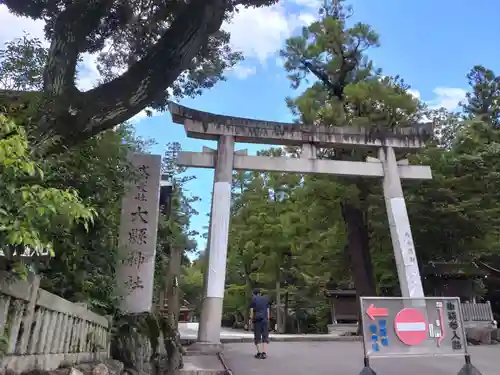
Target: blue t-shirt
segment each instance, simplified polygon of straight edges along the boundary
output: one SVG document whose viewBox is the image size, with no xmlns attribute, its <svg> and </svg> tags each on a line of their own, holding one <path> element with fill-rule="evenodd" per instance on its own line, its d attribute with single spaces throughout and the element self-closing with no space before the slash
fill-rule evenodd
<svg viewBox="0 0 500 375">
<path fill-rule="evenodd" d="M 251 307 L 254 311 L 253 317 L 254 321 L 267 321 L 268 319 L 268 313 L 269 303 L 268 299 L 264 296 L 260 295 L 254 295 L 251 302 L 249 306 L 250 309 Z"/>
</svg>

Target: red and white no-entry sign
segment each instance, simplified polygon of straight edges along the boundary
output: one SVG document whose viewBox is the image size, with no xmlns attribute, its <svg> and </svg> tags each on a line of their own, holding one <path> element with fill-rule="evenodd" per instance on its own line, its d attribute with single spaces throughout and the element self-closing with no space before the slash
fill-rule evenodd
<svg viewBox="0 0 500 375">
<path fill-rule="evenodd" d="M 404 308 L 395 317 L 394 321 L 395 327 L 395 331 L 399 339 L 405 344 L 411 346 L 418 345 L 424 342 L 427 338 L 427 332 L 428 328 L 427 323 L 423 314 L 417 310 L 412 308 Z"/>
</svg>

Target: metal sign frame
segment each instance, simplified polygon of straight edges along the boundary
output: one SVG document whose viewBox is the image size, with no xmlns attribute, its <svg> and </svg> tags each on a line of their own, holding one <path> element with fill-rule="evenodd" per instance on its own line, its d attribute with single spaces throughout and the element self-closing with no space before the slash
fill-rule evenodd
<svg viewBox="0 0 500 375">
<path fill-rule="evenodd" d="M 363 326 L 363 336 L 362 338 L 364 355 L 372 359 L 400 358 L 423 357 L 446 357 L 469 356 L 465 328 L 463 322 L 463 318 L 461 306 L 462 305 L 459 297 L 426 297 L 420 298 L 398 297 L 360 297 L 360 307 L 361 313 L 360 322 Z M 434 301 L 439 302 L 445 300 L 453 300 L 457 302 L 458 310 L 457 314 L 460 325 L 459 332 L 461 332 L 463 339 L 463 350 L 458 353 L 445 353 L 441 354 L 421 353 L 404 353 L 396 355 L 381 355 L 371 356 L 366 354 L 368 353 L 365 340 L 364 324 L 364 316 L 365 312 L 363 306 L 364 306 L 363 302 L 375 301 L 379 302 L 385 300 L 402 301 L 403 303 L 406 301 L 414 303 L 418 301 L 426 302 L 427 301 Z"/>
</svg>

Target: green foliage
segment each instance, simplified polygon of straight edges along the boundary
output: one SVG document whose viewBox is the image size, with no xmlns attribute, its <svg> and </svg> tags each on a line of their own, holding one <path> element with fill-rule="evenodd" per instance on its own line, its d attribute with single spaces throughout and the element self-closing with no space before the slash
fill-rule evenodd
<svg viewBox="0 0 500 375">
<path fill-rule="evenodd" d="M 127 185 L 137 175 L 127 157 L 130 152 L 147 152 L 151 142 L 137 138 L 128 123 L 84 139 L 78 146 L 56 156 L 46 153 L 58 137 L 36 137 L 37 133 L 32 131 L 39 124 L 36 115 L 43 103 L 38 95 L 24 94 L 15 102 L 2 100 L 2 109 L 17 120 L 19 126 L 0 116 L 0 170 L 2 177 L 0 184 L 0 244 L 9 261 L 26 247 L 38 251 L 50 249 L 52 257 L 48 262 L 31 262 L 32 270 L 42 274 L 41 287 L 71 301 L 87 303 L 97 313 L 113 316 L 112 335 L 112 355 L 133 370 L 141 360 L 138 346 L 149 345 L 152 349 L 152 357 L 145 360 L 157 364 L 160 344 L 167 348 L 167 374 L 175 374 L 182 363 L 181 352 L 175 323 L 171 318 L 153 314 L 125 315 L 119 312 L 115 269 L 118 259 L 118 239 L 122 199 Z M 196 249 L 190 237 L 196 233 L 189 230 L 190 217 L 196 213 L 190 205 L 198 198 L 189 196 L 184 184 L 192 178 L 179 175 L 183 172 L 174 166 L 173 159 L 180 145 L 168 145 L 164 161 L 163 173 L 170 175 L 175 187 L 170 218 L 162 211 L 158 233 L 156 289 L 164 288 L 165 270 L 172 246 L 188 250 Z M 6 88 L 14 90 L 37 90 L 43 88 L 42 73 L 47 63 L 47 53 L 38 40 L 26 37 L 8 43 L 0 53 L 0 80 Z M 21 273 L 26 273 L 26 268 L 10 261 L 6 266 Z M 0 336 L 0 351 L 3 342 Z M 94 346 L 91 351 L 100 350 Z"/>
<path fill-rule="evenodd" d="M 166 284 L 167 270 L 171 248 L 182 249 L 182 264 L 189 263 L 187 254 L 196 251 L 196 243 L 193 239 L 198 233 L 190 229 L 190 223 L 192 216 L 197 214 L 193 207 L 193 203 L 197 202 L 200 198 L 189 193 L 188 183 L 195 179 L 195 176 L 185 174 L 186 168 L 180 167 L 176 165 L 175 160 L 177 153 L 181 151 L 180 144 L 176 142 L 167 144 L 164 156 L 162 162 L 162 175 L 168 182 L 172 184 L 172 192 L 170 206 L 170 212 L 166 212 L 167 207 L 160 207 L 160 213 L 157 242 L 157 248 L 155 266 L 155 288 L 165 288 Z"/>
<path fill-rule="evenodd" d="M 203 281 L 204 277 L 203 274 L 204 270 L 202 267 L 203 263 L 196 259 L 192 264 L 187 264 L 183 266 L 183 270 L 182 276 L 180 282 L 180 288 L 183 293 L 183 298 L 193 305 L 194 305 L 196 314 L 201 312 L 201 305 L 203 294 Z"/>
<path fill-rule="evenodd" d="M 48 251 L 51 256 L 55 256 L 54 249 L 55 234 L 62 233 L 67 229 L 80 224 L 86 232 L 92 224 L 97 212 L 85 204 L 75 189 L 65 188 L 56 188 L 47 186 L 47 179 L 40 163 L 33 159 L 29 152 L 28 140 L 24 129 L 0 114 L 0 172 L 2 176 L 0 183 L 0 244 L 8 260 L 15 262 L 27 248 L 38 254 Z"/>
<path fill-rule="evenodd" d="M 224 303 L 224 310 L 227 317 L 237 312 L 245 317 L 252 289 L 257 286 L 269 291 L 271 299 L 276 301 L 279 293 L 283 303 L 287 304 L 288 308 L 308 311 L 314 309 L 322 291 L 319 285 L 325 285 L 329 280 L 331 275 L 340 276 L 335 270 L 345 269 L 342 259 L 334 259 L 327 256 L 342 251 L 343 244 L 339 240 L 338 233 L 341 228 L 336 222 L 332 227 L 324 219 L 323 210 L 330 212 L 331 208 L 327 202 L 320 202 L 315 192 L 306 188 L 316 186 L 311 178 L 298 175 L 277 173 L 236 173 L 233 183 L 233 198 L 228 261 L 227 287 Z M 286 156 L 282 149 L 271 149 L 258 153 L 263 155 Z M 338 205 L 334 208 L 339 212 Z"/>
<path fill-rule="evenodd" d="M 42 87 L 43 71 L 47 58 L 47 49 L 43 47 L 40 39 L 31 37 L 25 33 L 22 38 L 18 38 L 5 43 L 5 47 L 0 52 L 0 83 L 3 89 L 24 91 L 33 90 L 40 90 Z"/>
<path fill-rule="evenodd" d="M 4 331 L 0 332 L 0 360 L 7 353 L 9 345 L 9 337 L 8 332 Z"/>
<path fill-rule="evenodd" d="M 369 48 L 378 46 L 378 35 L 368 26 L 361 23 L 348 27 L 346 22 L 353 10 L 343 6 L 341 1 L 325 5 L 322 18 L 304 30 L 302 35 L 289 39 L 282 53 L 293 87 L 297 88 L 312 75 L 317 79 L 296 98 L 286 100 L 299 123 L 338 126 L 364 126 L 370 129 L 370 136 L 384 139 L 394 128 L 414 125 L 432 119 L 436 131 L 425 148 L 414 155 L 398 155 L 399 159 L 407 156 L 411 164 L 430 165 L 434 179 L 427 181 L 405 181 L 403 185 L 420 268 L 434 261 L 469 263 L 477 259 L 498 259 L 499 239 L 500 198 L 498 194 L 500 155 L 498 116 L 500 112 L 499 79 L 490 69 L 475 66 L 467 76 L 471 85 L 462 113 L 450 113 L 443 108 L 431 110 L 410 94 L 408 86 L 400 76 L 384 77 L 381 70 L 374 68 L 367 55 Z M 224 306 L 225 315 L 245 312 L 250 290 L 256 285 L 281 295 L 281 304 L 294 322 L 310 331 L 323 331 L 329 319 L 327 302 L 322 293 L 324 289 L 359 287 L 361 269 L 358 264 L 371 260 L 378 293 L 383 289 L 397 291 L 398 283 L 381 184 L 364 179 L 354 180 L 330 176 L 245 172 L 238 172 L 234 177 L 226 296 Z M 369 258 L 354 258 L 350 234 L 354 233 L 343 209 L 349 203 L 362 213 L 364 231 L 356 233 L 368 236 Z M 362 161 L 368 154 L 340 149 L 318 151 L 318 158 L 338 160 Z M 300 150 L 290 149 L 286 151 L 271 149 L 260 153 L 269 155 L 295 157 L 301 154 Z"/>
<path fill-rule="evenodd" d="M 4 111 L 19 124 L 22 136 L 30 139 L 24 141 L 30 152 L 25 152 L 27 162 L 16 153 L 10 168 L 27 168 L 28 175 L 17 177 L 14 193 L 22 197 L 22 191 L 27 190 L 31 199 L 35 199 L 36 185 L 47 188 L 46 199 L 66 199 L 67 195 L 53 193 L 59 191 L 75 194 L 79 201 L 72 202 L 73 206 L 79 202 L 86 207 L 92 207 L 93 222 L 65 222 L 63 215 L 58 215 L 55 224 L 45 228 L 40 234 L 52 241 L 54 255 L 49 262 L 36 262 L 32 265 L 43 275 L 42 287 L 71 301 L 85 302 L 99 313 L 114 314 L 117 301 L 115 294 L 115 266 L 117 262 L 118 238 L 121 204 L 125 186 L 135 175 L 127 159 L 128 152 L 145 152 L 153 142 L 136 137 L 130 124 L 124 124 L 113 130 L 106 131 L 84 142 L 77 147 L 57 156 L 39 156 L 50 144 L 49 140 L 34 138 L 33 121 L 37 108 L 32 98 L 8 104 L 2 102 Z M 15 90 L 37 89 L 43 85 L 42 74 L 46 61 L 47 52 L 38 39 L 25 36 L 10 42 L 0 51 L 0 82 Z M 174 200 L 174 215 L 169 224 L 161 215 L 158 236 L 158 284 L 164 279 L 164 268 L 169 252 L 167 245 L 176 240 L 176 245 L 191 247 L 189 236 L 189 217 L 193 213 L 186 209 L 189 200 L 182 191 L 178 191 Z M 52 215 L 52 211 L 44 207 L 45 202 L 33 202 L 32 206 L 38 207 L 45 212 L 45 217 Z M 20 137 L 12 132 L 13 137 L 1 143 L 9 145 L 12 152 L 19 152 L 10 145 Z M 17 205 L 11 209 L 19 209 L 15 199 L 8 198 L 4 204 Z M 25 273 L 25 268 L 16 264 L 8 265 Z M 38 216 L 32 216 L 29 223 L 33 225 L 39 221 Z M 164 160 L 165 166 L 172 167 L 172 161 Z M 43 177 L 43 184 L 36 182 Z M 1 131 L 10 132 L 6 127 Z M 65 207 L 70 210 L 69 202 Z M 1 183 L 8 183 L 5 178 Z M 180 201 L 184 202 L 180 209 Z"/>
<path fill-rule="evenodd" d="M 385 140 L 395 128 L 411 126 L 426 115 L 425 108 L 408 92 L 409 86 L 398 76 L 382 76 L 382 69 L 375 69 L 367 54 L 369 50 L 379 45 L 378 34 L 368 25 L 359 22 L 349 27 L 352 8 L 344 6 L 344 1 L 325 2 L 321 10 L 322 17 L 304 30 L 301 36 L 289 39 L 281 53 L 293 87 L 297 88 L 313 75 L 317 80 L 295 99 L 287 98 L 288 105 L 300 123 L 327 126 L 353 126 L 365 128 L 367 140 Z M 371 198 L 380 194 L 380 189 L 364 178 L 313 177 L 315 191 L 319 192 L 320 196 L 331 204 L 326 215 L 330 228 L 338 227 L 338 219 L 340 215 L 345 226 L 339 231 L 343 234 L 335 242 L 343 244 L 342 255 L 349 260 L 355 285 L 359 295 L 370 295 L 376 293 L 376 288 L 372 264 L 375 229 L 371 222 L 372 213 L 384 212 L 383 201 Z M 331 160 L 364 161 L 367 156 L 377 156 L 363 150 L 344 149 L 339 147 L 334 149 L 318 149 L 318 158 Z"/>
<path fill-rule="evenodd" d="M 39 271 L 43 274 L 42 287 L 71 301 L 85 302 L 102 314 L 113 314 L 116 305 L 115 288 L 115 267 L 117 261 L 121 203 L 127 182 L 136 175 L 127 158 L 127 152 L 147 150 L 149 143 L 136 138 L 128 125 L 123 125 L 115 131 L 106 132 L 84 143 L 70 152 L 56 157 L 45 158 L 44 168 L 47 179 L 53 186 L 63 187 L 71 184 L 85 202 L 94 206 L 98 214 L 89 232 L 80 226 L 58 235 L 54 249 L 55 257 L 47 264 L 40 264 Z"/>
<path fill-rule="evenodd" d="M 467 102 L 462 104 L 464 110 L 469 118 L 479 116 L 479 119 L 489 124 L 495 128 L 500 128 L 500 77 L 497 77 L 492 70 L 486 68 L 478 65 L 473 67 L 467 76 L 472 91 L 467 94 Z"/>
<path fill-rule="evenodd" d="M 66 2 L 58 0 L 40 1 L 36 0 L 21 2 L 13 0 L 6 0 L 2 3 L 15 15 L 45 22 L 45 37 L 50 41 L 51 49 L 39 54 L 41 47 L 38 43 L 25 42 L 22 53 L 18 53 L 19 42 L 11 45 L 9 56 L 0 56 L 0 60 L 7 58 L 13 63 L 21 59 L 33 63 L 31 69 L 20 72 L 17 65 L 4 65 L 19 90 L 41 90 L 36 96 L 37 106 L 33 122 L 38 136 L 58 136 L 58 143 L 47 152 L 61 152 L 66 146 L 75 146 L 106 130 L 110 130 L 147 108 L 150 115 L 152 109 L 166 110 L 169 99 L 201 95 L 203 91 L 226 79 L 225 73 L 242 59 L 241 53 L 233 51 L 230 46 L 230 34 L 221 28 L 223 21 L 227 21 L 242 7 L 259 7 L 273 5 L 277 0 L 233 0 L 219 3 L 213 0 L 188 2 L 177 0 L 167 2 L 158 0 L 149 1 L 143 0 L 94 2 Z M 77 72 L 84 53 L 96 54 L 100 80 L 92 90 L 81 91 L 77 89 Z M 7 86 L 8 91 L 0 94 L 9 104 L 24 94 L 10 91 L 11 87 Z M 44 72 L 42 85 L 37 84 L 41 65 Z"/>
</svg>

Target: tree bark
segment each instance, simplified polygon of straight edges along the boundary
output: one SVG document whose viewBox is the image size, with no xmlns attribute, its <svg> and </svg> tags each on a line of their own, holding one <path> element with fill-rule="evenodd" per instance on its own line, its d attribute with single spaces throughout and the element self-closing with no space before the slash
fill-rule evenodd
<svg viewBox="0 0 500 375">
<path fill-rule="evenodd" d="M 182 250 L 173 246 L 171 249 L 168 269 L 167 282 L 167 291 L 166 295 L 167 301 L 167 325 L 169 329 L 167 337 L 165 337 L 165 347 L 167 354 L 167 374 L 172 375 L 177 374 L 179 369 L 183 367 L 182 352 L 182 347 L 180 341 L 180 336 L 178 328 L 178 323 L 180 306 L 179 289 L 179 279 L 181 275 L 181 268 Z"/>
<path fill-rule="evenodd" d="M 360 302 L 360 297 L 365 296 L 376 296 L 376 288 L 373 270 L 369 245 L 369 233 L 364 218 L 363 211 L 350 202 L 346 201 L 342 203 L 342 214 L 348 230 L 348 243 L 345 250 L 350 260 L 351 266 L 356 292 L 358 306 Z M 361 323 L 361 318 L 358 314 L 358 334 L 362 334 L 363 327 Z M 358 313 L 361 310 L 358 307 Z"/>
<path fill-rule="evenodd" d="M 172 315 L 175 319 L 175 327 L 177 328 L 178 324 L 178 320 L 180 308 L 179 287 L 179 279 L 181 275 L 181 270 L 182 250 L 172 247 L 170 254 L 168 275 L 167 282 L 167 291 L 166 295 L 168 308 L 167 309 L 168 313 Z"/>
<path fill-rule="evenodd" d="M 276 324 L 278 333 L 284 333 L 283 330 L 283 323 L 282 325 L 283 320 L 281 306 L 281 287 L 279 278 L 280 274 L 279 269 L 278 271 L 278 280 L 276 280 L 276 288 L 275 286 L 276 292 Z"/>
<path fill-rule="evenodd" d="M 56 21 L 44 77 L 43 101 L 37 118 L 40 137 L 60 135 L 60 143 L 67 147 L 75 145 L 105 130 L 111 129 L 115 126 L 131 118 L 145 108 L 175 82 L 207 41 L 209 36 L 220 29 L 228 5 L 227 0 L 191 0 L 184 6 L 170 26 L 160 39 L 148 52 L 145 56 L 133 65 L 122 75 L 87 92 L 81 92 L 76 88 L 74 80 L 77 58 L 85 48 L 85 40 L 99 25 L 109 11 L 114 2 L 110 0 L 80 0 L 72 3 L 62 12 Z M 10 9 L 15 9 L 15 2 L 11 1 Z M 9 96 L 4 90 L 1 96 Z"/>
<path fill-rule="evenodd" d="M 244 312 L 244 321 L 245 319 L 244 327 L 247 331 L 251 329 L 250 322 L 249 323 L 250 317 L 249 319 L 250 314 L 249 307 L 248 307 L 250 300 L 252 296 L 252 283 L 250 277 L 250 275 L 245 271 L 245 282 L 246 286 L 245 291 L 245 297 L 246 304 Z"/>
<path fill-rule="evenodd" d="M 287 289 L 285 292 L 284 300 L 285 299 L 284 303 L 283 326 L 283 333 L 287 333 L 288 312 L 289 304 L 289 293 Z"/>
<path fill-rule="evenodd" d="M 48 53 L 48 57 L 44 72 L 44 82 L 43 91 L 48 97 L 60 98 L 68 94 L 72 94 L 76 89 L 75 82 L 76 68 L 79 55 L 85 47 L 87 37 L 100 26 L 101 20 L 104 17 L 112 10 L 114 0 L 78 0 L 71 3 L 59 14 L 55 22 L 51 44 Z"/>
<path fill-rule="evenodd" d="M 361 296 L 376 296 L 376 289 L 369 245 L 369 233 L 364 218 L 363 211 L 350 202 L 346 201 L 342 203 L 342 214 L 347 227 L 348 235 L 348 243 L 345 249 L 350 260 L 355 286 L 358 299 Z"/>
<path fill-rule="evenodd" d="M 220 28 L 226 8 L 226 0 L 192 0 L 181 12 L 159 41 L 153 46 L 147 55 L 132 66 L 122 75 L 113 80 L 85 93 L 86 99 L 78 120 L 84 120 L 78 126 L 86 137 L 92 136 L 104 130 L 109 129 L 127 120 L 142 110 L 174 83 L 182 71 L 186 69 L 191 61 L 207 41 L 209 36 Z"/>
</svg>

